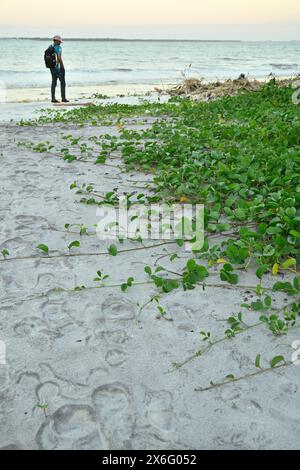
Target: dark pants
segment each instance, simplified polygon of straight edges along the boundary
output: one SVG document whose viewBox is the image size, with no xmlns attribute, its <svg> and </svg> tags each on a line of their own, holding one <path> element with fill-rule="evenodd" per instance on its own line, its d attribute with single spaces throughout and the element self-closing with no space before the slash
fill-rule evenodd
<svg viewBox="0 0 300 470">
<path fill-rule="evenodd" d="M 59 78 L 60 82 L 61 92 L 61 96 L 62 100 L 66 100 L 66 88 L 65 75 L 65 71 L 64 69 L 60 69 L 59 71 L 55 69 L 51 69 L 50 68 L 52 77 L 51 94 L 52 100 L 56 99 L 55 98 L 55 92 L 57 84 L 57 81 Z"/>
</svg>

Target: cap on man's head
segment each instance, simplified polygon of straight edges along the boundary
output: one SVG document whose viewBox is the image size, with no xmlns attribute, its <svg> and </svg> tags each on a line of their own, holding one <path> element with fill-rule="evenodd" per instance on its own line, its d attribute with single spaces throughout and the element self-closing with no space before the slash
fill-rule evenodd
<svg viewBox="0 0 300 470">
<path fill-rule="evenodd" d="M 55 35 L 53 38 L 54 41 L 60 41 L 62 44 L 63 41 L 61 36 L 59 35 Z"/>
</svg>

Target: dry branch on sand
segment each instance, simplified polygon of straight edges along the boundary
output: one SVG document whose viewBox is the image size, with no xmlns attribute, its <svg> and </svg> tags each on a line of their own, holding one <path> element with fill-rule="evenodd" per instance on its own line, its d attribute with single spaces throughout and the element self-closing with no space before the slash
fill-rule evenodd
<svg viewBox="0 0 300 470">
<path fill-rule="evenodd" d="M 206 82 L 202 79 L 192 78 L 187 78 L 183 80 L 183 82 L 177 85 L 173 86 L 166 90 L 156 88 L 156 91 L 160 93 L 165 93 L 172 96 L 185 96 L 190 97 L 195 100 L 209 101 L 216 98 L 220 98 L 226 96 L 233 96 L 243 92 L 247 92 L 259 90 L 265 83 L 271 79 L 275 80 L 283 86 L 300 79 L 300 76 L 287 79 L 277 79 L 272 75 L 269 76 L 267 80 L 249 80 L 243 73 L 236 79 L 228 79 L 224 81 Z"/>
</svg>

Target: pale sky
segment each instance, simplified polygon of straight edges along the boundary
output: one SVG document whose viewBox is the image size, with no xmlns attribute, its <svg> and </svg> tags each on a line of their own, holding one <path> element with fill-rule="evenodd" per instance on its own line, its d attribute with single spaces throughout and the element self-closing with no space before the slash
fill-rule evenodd
<svg viewBox="0 0 300 470">
<path fill-rule="evenodd" d="M 44 31 L 43 35 L 47 36 L 47 28 L 51 28 L 51 35 L 54 28 L 73 37 L 78 32 L 90 31 L 90 35 L 102 37 L 101 30 L 109 35 L 120 32 L 132 27 L 132 38 L 136 35 L 133 31 L 141 31 L 141 26 L 145 25 L 146 31 L 150 35 L 152 26 L 160 37 L 163 32 L 163 25 L 185 25 L 184 34 L 188 36 L 188 25 L 207 25 L 211 24 L 215 31 L 216 36 L 221 34 L 216 24 L 228 25 L 255 24 L 268 23 L 285 23 L 288 29 L 287 22 L 300 22 L 300 0 L 137 0 L 62 0 L 58 2 L 52 2 L 48 0 L 9 0 L 1 2 L 0 31 L 0 36 L 6 36 L 10 33 L 21 35 L 33 35 Z"/>
</svg>

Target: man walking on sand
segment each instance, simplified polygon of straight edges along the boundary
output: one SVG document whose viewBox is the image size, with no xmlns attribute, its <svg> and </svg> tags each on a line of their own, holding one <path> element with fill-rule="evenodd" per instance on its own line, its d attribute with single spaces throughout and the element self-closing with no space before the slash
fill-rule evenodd
<svg viewBox="0 0 300 470">
<path fill-rule="evenodd" d="M 60 35 L 55 35 L 53 38 L 53 46 L 56 59 L 56 64 L 54 68 L 50 68 L 51 73 L 52 77 L 51 94 L 51 99 L 54 104 L 60 102 L 56 100 L 55 93 L 58 79 L 60 80 L 61 94 L 62 102 L 69 102 L 66 98 L 66 89 L 65 74 L 65 70 L 62 58 L 62 49 L 61 45 L 63 41 Z"/>
</svg>

